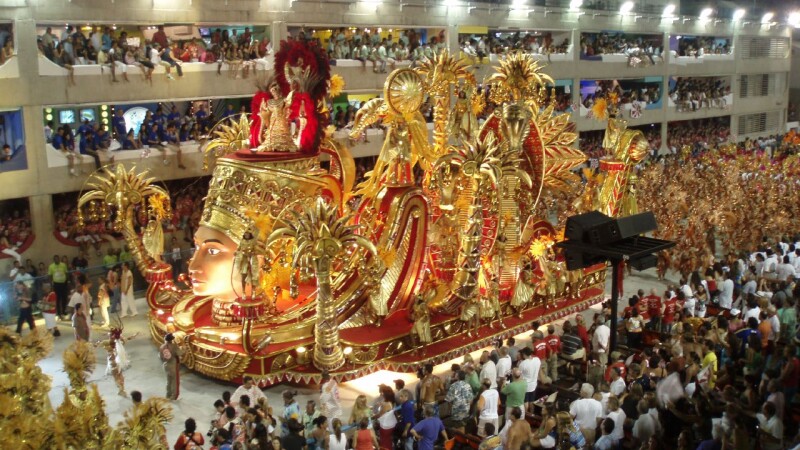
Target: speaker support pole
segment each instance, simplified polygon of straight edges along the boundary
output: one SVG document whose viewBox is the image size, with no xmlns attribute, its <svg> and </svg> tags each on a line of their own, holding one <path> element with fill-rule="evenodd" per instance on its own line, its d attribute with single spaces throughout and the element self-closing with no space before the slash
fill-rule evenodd
<svg viewBox="0 0 800 450">
<path fill-rule="evenodd" d="M 622 259 L 612 259 L 610 260 L 612 267 L 612 277 L 611 290 L 612 290 L 610 302 L 611 302 L 610 333 L 609 347 L 608 350 L 609 354 L 616 350 L 617 343 L 618 323 L 619 282 L 620 268 Z"/>
</svg>

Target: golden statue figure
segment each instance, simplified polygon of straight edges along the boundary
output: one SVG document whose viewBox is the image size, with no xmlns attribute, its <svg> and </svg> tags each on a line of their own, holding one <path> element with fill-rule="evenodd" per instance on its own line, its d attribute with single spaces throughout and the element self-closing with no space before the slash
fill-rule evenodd
<svg viewBox="0 0 800 450">
<path fill-rule="evenodd" d="M 261 123 L 259 133 L 261 137 L 261 145 L 254 151 L 259 152 L 297 152 L 298 148 L 292 132 L 290 120 L 292 95 L 284 97 L 278 82 L 273 79 L 268 86 L 268 90 L 272 98 L 262 101 L 258 113 L 261 119 Z"/>
<path fill-rule="evenodd" d="M 359 271 L 366 273 L 365 284 L 365 288 L 370 289 L 369 298 L 369 303 L 370 309 L 376 318 L 376 325 L 380 327 L 388 313 L 388 305 L 386 300 L 381 293 L 381 278 L 383 274 L 382 266 L 373 264 L 368 264 L 364 263 L 359 267 Z"/>
<path fill-rule="evenodd" d="M 164 246 L 164 240 L 163 229 L 159 221 L 151 219 L 148 223 L 143 233 L 143 243 L 145 251 L 156 261 L 161 262 Z"/>
<path fill-rule="evenodd" d="M 526 258 L 522 263 L 517 282 L 515 286 L 511 301 L 511 305 L 519 318 L 522 318 L 522 312 L 529 304 L 535 292 L 532 266 L 530 260 Z"/>
<path fill-rule="evenodd" d="M 411 311 L 411 320 L 414 322 L 411 330 L 412 344 L 415 349 L 415 351 L 433 341 L 432 338 L 430 324 L 430 314 L 425 300 L 422 295 L 418 294 Z M 416 337 L 416 343 L 415 341 L 414 337 Z"/>
<path fill-rule="evenodd" d="M 495 329 L 493 322 L 495 318 L 500 318 L 500 327 L 504 328 L 505 326 L 502 320 L 499 297 L 500 297 L 500 288 L 499 277 L 496 273 L 489 282 L 487 287 L 486 294 L 481 300 L 480 317 L 487 320 L 491 329 Z"/>
<path fill-rule="evenodd" d="M 260 264 L 259 264 L 257 248 L 258 244 L 257 236 L 259 230 L 255 227 L 250 227 L 244 234 L 236 251 L 234 259 L 234 266 L 238 271 L 241 277 L 242 297 L 247 296 L 248 286 L 250 287 L 250 298 L 254 297 L 256 288 L 258 285 Z"/>
<path fill-rule="evenodd" d="M 465 298 L 461 308 L 461 313 L 459 319 L 460 321 L 465 322 L 467 329 L 467 337 L 473 337 L 473 329 L 476 333 L 480 325 L 481 307 L 481 299 L 477 296 L 471 296 L 466 298 Z"/>
</svg>

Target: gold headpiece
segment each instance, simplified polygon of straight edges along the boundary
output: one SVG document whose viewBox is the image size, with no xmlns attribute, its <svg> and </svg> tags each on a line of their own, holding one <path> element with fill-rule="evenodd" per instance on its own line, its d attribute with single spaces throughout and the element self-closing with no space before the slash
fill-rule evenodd
<svg viewBox="0 0 800 450">
<path fill-rule="evenodd" d="M 294 201 L 315 195 L 324 184 L 320 180 L 303 175 L 316 166 L 315 158 L 287 159 L 242 156 L 238 153 L 218 160 L 211 179 L 200 224 L 224 233 L 238 245 L 242 237 L 256 222 L 256 217 L 260 218 L 259 223 L 264 226 L 264 219 L 271 223 L 280 213 L 286 205 Z M 260 233 L 259 240 L 265 239 L 265 233 Z"/>
</svg>

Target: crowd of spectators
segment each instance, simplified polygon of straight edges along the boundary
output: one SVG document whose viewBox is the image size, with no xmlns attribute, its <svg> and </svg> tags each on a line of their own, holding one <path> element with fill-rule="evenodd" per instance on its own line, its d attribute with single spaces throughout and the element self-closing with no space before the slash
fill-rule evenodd
<svg viewBox="0 0 800 450">
<path fill-rule="evenodd" d="M 277 398 L 263 392 L 249 376 L 233 393 L 226 390 L 214 404 L 211 427 L 204 437 L 194 418 L 189 418 L 175 445 L 179 447 L 189 439 L 218 449 L 239 448 L 262 450 L 318 448 L 405 449 L 434 450 L 435 444 L 457 437 L 445 447 L 486 450 L 530 450 L 538 448 L 681 450 L 733 448 L 773 450 L 794 449 L 800 444 L 795 401 L 800 375 L 796 299 L 800 294 L 791 268 L 800 260 L 800 238 L 769 243 L 740 259 L 713 261 L 661 292 L 637 290 L 619 318 L 620 347 L 611 349 L 611 304 L 605 303 L 601 310 L 576 314 L 560 324 L 533 323 L 530 338 L 499 340 L 475 358 L 469 353 L 442 374 L 435 374 L 433 364 L 420 365 L 414 385 L 400 379 L 374 387 L 375 396 L 358 395 L 354 402 L 340 400 L 338 383 L 324 371 L 319 389 L 302 405 L 291 388 Z M 780 256 L 794 263 L 775 263 Z"/>
<path fill-rule="evenodd" d="M 199 142 L 206 137 L 218 121 L 235 117 L 239 114 L 247 112 L 245 102 L 238 111 L 231 102 L 225 106 L 222 112 L 213 113 L 205 100 L 181 105 L 173 104 L 169 107 L 160 104 L 156 107 L 155 112 L 148 110 L 138 129 L 129 128 L 124 116 L 125 108 L 115 107 L 111 120 L 110 132 L 100 124 L 86 119 L 74 130 L 67 124 L 55 128 L 52 121 L 47 122 L 44 129 L 46 141 L 67 158 L 70 175 L 77 176 L 79 171 L 77 164 L 81 164 L 86 156 L 94 160 L 96 169 L 114 162 L 112 151 L 120 150 L 153 149 L 163 152 L 163 163 L 168 166 L 167 150 L 171 150 L 176 154 L 178 168 L 183 169 L 181 145 L 190 142 Z"/>
<path fill-rule="evenodd" d="M 0 66 L 15 56 L 14 46 L 14 38 L 12 24 L 0 24 Z"/>
<path fill-rule="evenodd" d="M 459 44 L 463 53 L 468 57 L 479 63 L 490 54 L 502 55 L 514 51 L 522 51 L 528 53 L 541 55 L 560 54 L 565 54 L 569 52 L 570 44 L 569 38 L 564 38 L 558 43 L 550 32 L 523 32 L 519 31 L 514 33 L 492 33 L 480 36 L 472 35 L 459 35 Z"/>
<path fill-rule="evenodd" d="M 10 211 L 4 207 L 0 220 L 0 252 L 13 258 L 21 263 L 21 256 L 18 251 L 24 244 L 32 234 L 30 211 L 26 204 L 24 207 L 14 202 Z"/>
<path fill-rule="evenodd" d="M 678 56 L 686 56 L 701 57 L 707 54 L 712 54 L 721 55 L 728 54 L 732 51 L 728 38 L 720 39 L 713 37 L 705 37 L 699 36 L 695 37 L 689 36 L 682 36 L 678 42 Z"/>
<path fill-rule="evenodd" d="M 413 29 L 385 33 L 380 29 L 340 27 L 332 30 L 328 38 L 322 39 L 316 36 L 313 30 L 310 34 L 304 29 L 290 30 L 290 38 L 297 40 L 307 40 L 316 42 L 321 48 L 325 49 L 330 60 L 335 64 L 335 60 L 356 60 L 360 62 L 366 70 L 368 63 L 375 73 L 385 73 L 389 69 L 394 69 L 397 62 L 406 61 L 416 62 L 431 58 L 446 46 L 446 39 L 444 30 L 434 35 L 428 35 L 426 40 L 421 32 Z"/>
<path fill-rule="evenodd" d="M 247 77 L 251 70 L 266 70 L 272 67 L 272 49 L 269 39 L 265 37 L 259 42 L 247 26 L 241 35 L 235 29 L 231 32 L 218 28 L 211 33 L 208 41 L 194 37 L 184 40 L 173 40 L 168 37 L 163 26 L 158 26 L 151 39 L 130 39 L 126 31 L 116 32 L 116 27 L 98 26 L 86 33 L 69 25 L 57 36 L 51 27 L 47 27 L 38 40 L 39 51 L 46 57 L 69 71 L 70 81 L 74 86 L 74 66 L 97 64 L 110 70 L 112 81 L 119 81 L 116 76 L 120 73 L 124 81 L 128 81 L 128 66 L 139 67 L 143 79 L 153 83 L 152 75 L 155 68 L 161 66 L 165 68 L 167 79 L 173 80 L 172 70 L 179 76 L 183 76 L 182 63 L 216 63 L 219 75 L 224 65 L 233 77 L 240 76 Z"/>
<path fill-rule="evenodd" d="M 730 137 L 730 116 L 721 117 L 688 121 L 672 122 L 668 124 L 667 141 L 668 150 L 673 154 L 678 154 L 685 148 L 689 148 L 692 154 L 701 153 L 710 149 L 717 148 L 718 145 L 728 142 Z"/>
<path fill-rule="evenodd" d="M 596 90 L 592 93 L 583 95 L 582 103 L 584 107 L 591 109 L 597 99 L 602 98 L 609 99 L 613 93 L 618 100 L 619 104 L 623 105 L 636 102 L 641 102 L 650 105 L 657 103 L 661 100 L 661 91 L 662 87 L 660 82 L 647 82 L 631 80 L 596 80 Z"/>
<path fill-rule="evenodd" d="M 599 33 L 581 33 L 580 43 L 581 53 L 581 58 L 584 59 L 602 55 L 611 55 L 615 54 L 626 55 L 642 53 L 649 56 L 652 63 L 663 61 L 662 56 L 663 38 L 659 35 L 645 35 L 629 34 L 621 32 L 603 32 Z"/>
<path fill-rule="evenodd" d="M 669 97 L 676 106 L 678 111 L 696 111 L 703 108 L 709 109 L 713 107 L 718 108 L 724 108 L 727 106 L 726 95 L 730 94 L 730 85 L 723 78 L 703 77 L 677 77 L 675 85 L 670 90 Z"/>
</svg>

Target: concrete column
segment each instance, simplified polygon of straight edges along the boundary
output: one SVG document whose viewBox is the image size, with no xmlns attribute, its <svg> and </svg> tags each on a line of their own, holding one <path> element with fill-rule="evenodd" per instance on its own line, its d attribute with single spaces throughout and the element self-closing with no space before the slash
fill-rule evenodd
<svg viewBox="0 0 800 450">
<path fill-rule="evenodd" d="M 460 48 L 458 38 L 458 25 L 451 25 L 447 27 L 446 37 L 447 43 L 446 47 L 449 51 L 451 55 L 458 56 L 460 51 Z"/>
<path fill-rule="evenodd" d="M 662 123 L 660 132 L 662 145 L 658 152 L 665 153 L 669 151 L 669 148 L 667 140 L 668 132 L 668 121 L 665 119 Z"/>
<path fill-rule="evenodd" d="M 286 23 L 282 21 L 274 21 L 271 25 L 271 38 L 273 49 L 276 53 L 280 46 L 280 42 L 286 39 L 288 35 L 288 29 Z"/>
</svg>

